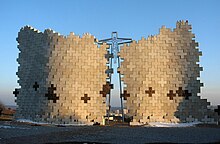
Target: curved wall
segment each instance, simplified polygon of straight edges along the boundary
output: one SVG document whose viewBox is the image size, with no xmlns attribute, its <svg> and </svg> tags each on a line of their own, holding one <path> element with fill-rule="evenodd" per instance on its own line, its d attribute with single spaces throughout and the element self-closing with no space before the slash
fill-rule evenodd
<svg viewBox="0 0 220 144">
<path fill-rule="evenodd" d="M 60 35 L 51 30 L 46 30 L 42 33 L 30 27 L 26 26 L 20 30 L 17 40 L 19 44 L 18 46 L 20 51 L 18 61 L 20 65 L 18 69 L 18 74 L 20 87 L 17 101 L 18 109 L 16 115 L 16 119 L 29 119 L 34 121 L 45 122 L 60 124 L 65 124 L 78 123 L 87 124 L 96 122 L 103 123 L 103 117 L 106 112 L 106 103 L 105 105 L 106 98 L 101 93 L 106 82 L 107 75 L 104 73 L 107 68 L 106 63 L 107 61 L 104 56 L 108 47 L 108 46 L 104 44 L 99 47 L 95 44 L 96 39 L 89 34 L 86 34 L 81 37 L 77 36 L 72 33 L 67 36 Z"/>
<path fill-rule="evenodd" d="M 176 28 L 173 30 L 163 27 L 160 29 L 160 33 L 155 36 L 150 36 L 146 39 L 143 38 L 137 42 L 133 40 L 132 44 L 122 45 L 120 55 L 124 60 L 121 65 L 120 71 L 124 76 L 123 80 L 127 87 L 124 88 L 126 92 L 131 96 L 127 98 L 126 105 L 128 110 L 128 114 L 133 117 L 133 122 L 139 122 L 143 123 L 152 122 L 178 122 L 201 121 L 206 121 L 206 117 L 212 117 L 208 121 L 214 121 L 214 113 L 208 111 L 206 106 L 210 104 L 206 100 L 202 100 L 198 95 L 200 92 L 200 88 L 202 84 L 199 79 L 201 68 L 198 63 L 201 53 L 198 48 L 198 43 L 194 41 L 195 36 L 191 31 L 191 25 L 189 25 L 187 21 L 180 21 L 176 23 Z"/>
</svg>

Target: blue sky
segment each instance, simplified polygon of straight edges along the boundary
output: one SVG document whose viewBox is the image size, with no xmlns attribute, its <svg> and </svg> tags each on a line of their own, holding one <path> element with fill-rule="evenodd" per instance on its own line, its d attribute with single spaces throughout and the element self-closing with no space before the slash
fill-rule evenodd
<svg viewBox="0 0 220 144">
<path fill-rule="evenodd" d="M 198 41 L 200 45 L 200 49 L 203 53 L 200 64 L 204 67 L 204 71 L 201 74 L 201 79 L 205 86 L 204 87 L 201 94 L 202 98 L 206 98 L 213 104 L 220 104 L 220 64 L 217 63 L 220 62 L 220 44 L 219 46 L 220 38 L 220 1 L 218 0 L 126 0 L 90 0 L 64 0 L 60 1 L 56 0 L 0 0 L 0 35 L 1 33 L 0 44 L 0 100 L 5 104 L 10 105 L 14 104 L 14 96 L 11 94 L 15 87 L 18 87 L 16 74 L 18 63 L 17 65 L 16 59 L 18 56 L 18 52 L 16 38 L 20 28 L 26 25 L 30 25 L 43 32 L 45 28 L 50 28 L 66 36 L 70 32 L 81 35 L 87 31 L 99 39 L 102 39 L 110 37 L 112 31 L 116 31 L 119 33 L 119 37 L 130 37 L 135 40 L 139 40 L 142 36 L 146 37 L 152 34 L 158 34 L 159 28 L 163 25 L 170 28 L 174 28 L 177 20 L 188 20 L 192 25 L 192 30 L 196 37 L 196 41 Z M 112 101 L 113 106 L 120 104 L 116 94 Z"/>
</svg>

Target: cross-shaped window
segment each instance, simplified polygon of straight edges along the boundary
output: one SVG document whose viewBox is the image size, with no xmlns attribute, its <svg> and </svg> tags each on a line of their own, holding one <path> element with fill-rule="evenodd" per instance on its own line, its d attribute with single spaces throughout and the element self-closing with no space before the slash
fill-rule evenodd
<svg viewBox="0 0 220 144">
<path fill-rule="evenodd" d="M 19 90 L 17 89 L 16 88 L 13 92 L 13 93 L 15 96 L 16 98 L 19 93 Z"/>
<path fill-rule="evenodd" d="M 180 98 L 182 95 L 184 97 L 185 96 L 184 89 L 183 91 L 182 87 L 179 87 L 179 88 L 176 92 Z"/>
<path fill-rule="evenodd" d="M 51 87 L 48 87 L 48 93 L 44 95 L 49 98 L 47 99 L 49 100 L 53 100 L 53 103 L 56 103 L 56 100 L 60 100 L 58 99 L 60 98 L 55 96 L 57 95 L 53 92 L 56 90 L 56 86 L 55 88 L 53 84 L 51 84 Z"/>
<path fill-rule="evenodd" d="M 220 114 L 220 105 L 218 105 L 218 108 L 214 110 L 214 111 L 218 113 L 219 116 Z"/>
<path fill-rule="evenodd" d="M 187 91 L 189 90 L 183 90 L 182 87 L 178 87 L 180 88 L 175 92 L 177 93 L 179 97 L 185 97 L 186 100 L 188 100 L 191 95 L 192 97 L 192 94 Z"/>
<path fill-rule="evenodd" d="M 130 94 L 127 93 L 127 90 L 124 90 L 124 94 L 120 95 L 125 99 L 123 100 L 127 100 L 127 97 L 130 97 Z"/>
<path fill-rule="evenodd" d="M 84 100 L 84 103 L 87 103 L 88 100 L 90 100 L 90 96 L 89 98 L 87 94 L 84 94 L 84 97 L 81 97 L 81 100 Z"/>
<path fill-rule="evenodd" d="M 146 90 L 145 93 L 150 95 L 148 96 L 151 97 L 152 97 L 152 94 L 155 94 L 155 90 L 152 89 L 152 87 L 149 87 L 149 90 Z"/>
<path fill-rule="evenodd" d="M 103 97 L 107 97 L 105 96 L 111 92 L 109 91 L 113 88 L 113 84 L 111 84 L 108 82 L 104 85 L 103 86 L 103 91 L 99 91 L 101 92 L 99 93 L 103 95 Z"/>
<path fill-rule="evenodd" d="M 185 95 L 185 99 L 188 100 L 190 95 L 191 96 L 193 95 L 187 91 L 189 90 L 186 90 L 184 91 Z"/>
<path fill-rule="evenodd" d="M 36 81 L 34 85 L 33 86 L 33 87 L 35 90 L 36 92 L 39 87 L 38 83 Z"/>
<path fill-rule="evenodd" d="M 173 100 L 173 97 L 177 96 L 175 95 L 177 94 L 173 93 L 173 89 L 172 91 L 171 89 L 167 95 L 168 98 L 169 96 L 170 100 Z"/>
</svg>

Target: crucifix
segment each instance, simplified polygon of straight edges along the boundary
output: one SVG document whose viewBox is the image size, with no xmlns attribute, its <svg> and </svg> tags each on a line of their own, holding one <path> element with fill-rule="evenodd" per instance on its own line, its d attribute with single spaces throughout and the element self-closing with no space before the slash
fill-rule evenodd
<svg viewBox="0 0 220 144">
<path fill-rule="evenodd" d="M 131 43 L 132 41 L 132 39 L 130 38 L 119 38 L 117 32 L 112 32 L 111 38 L 100 40 L 99 39 L 98 44 L 101 44 L 105 42 L 106 44 L 110 45 L 110 53 L 109 50 L 105 56 L 105 59 L 106 57 L 110 64 L 110 65 L 106 71 L 106 72 L 108 76 L 110 81 L 109 83 L 111 84 L 113 70 L 112 59 L 114 59 L 114 64 L 117 64 L 118 62 L 118 68 L 120 68 L 120 56 L 118 56 L 118 52 L 120 51 L 119 46 L 119 45 L 127 43 Z M 120 90 L 119 88 L 120 94 L 121 104 L 122 118 L 123 123 L 124 121 L 123 100 L 121 79 L 121 75 L 119 71 L 118 72 L 119 76 L 119 80 Z M 109 122 L 109 117 L 111 108 L 110 101 L 111 96 L 111 92 L 110 90 L 108 102 L 109 106 L 108 113 L 108 124 Z"/>
</svg>

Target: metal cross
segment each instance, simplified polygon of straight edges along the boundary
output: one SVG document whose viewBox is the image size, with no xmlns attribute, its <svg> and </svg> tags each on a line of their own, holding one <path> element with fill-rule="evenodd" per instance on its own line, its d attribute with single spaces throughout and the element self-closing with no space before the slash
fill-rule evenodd
<svg viewBox="0 0 220 144">
<path fill-rule="evenodd" d="M 90 100 L 90 96 L 89 98 L 87 94 L 84 94 L 84 97 L 81 97 L 81 100 L 84 100 L 84 103 L 87 103 L 88 100 Z"/>
<path fill-rule="evenodd" d="M 106 44 L 111 45 L 110 53 L 109 50 L 106 55 L 105 53 L 105 57 L 108 61 L 109 64 L 110 62 L 110 66 L 106 71 L 106 72 L 110 80 L 110 84 L 111 82 L 111 77 L 114 70 L 113 68 L 112 61 L 113 57 L 114 59 L 114 63 L 117 63 L 117 58 L 118 60 L 118 69 L 120 66 L 120 57 L 118 55 L 119 49 L 119 45 L 127 43 L 131 43 L 132 41 L 132 39 L 128 38 L 118 38 L 118 36 L 117 32 L 112 32 L 111 38 L 100 40 L 96 43 L 101 44 L 104 42 L 106 42 Z M 119 72 L 119 76 L 120 92 L 121 103 L 122 115 L 122 119 L 124 123 L 123 105 L 123 100 L 121 95 L 122 95 L 121 79 L 121 75 Z M 109 96 L 108 101 L 109 105 L 108 116 L 108 123 L 109 121 L 110 109 L 111 107 L 110 102 L 111 96 L 111 92 L 109 92 Z M 103 95 L 104 96 L 106 96 L 105 92 Z M 104 92 L 100 92 L 101 94 Z"/>
<path fill-rule="evenodd" d="M 177 94 L 173 93 L 173 89 L 172 91 L 171 89 L 167 95 L 168 98 L 169 96 L 170 100 L 173 100 L 173 97 L 177 96 L 175 95 Z"/>
<path fill-rule="evenodd" d="M 34 83 L 33 87 L 35 90 L 36 91 L 38 90 L 36 89 L 40 87 L 39 86 L 37 82 L 35 82 L 35 85 Z"/>
<path fill-rule="evenodd" d="M 17 89 L 16 88 L 13 92 L 13 93 L 15 96 L 16 98 L 19 93 L 19 90 Z"/>
<path fill-rule="evenodd" d="M 145 93 L 150 95 L 148 96 L 151 97 L 152 97 L 152 94 L 155 94 L 155 90 L 152 89 L 152 87 L 149 87 L 149 90 L 146 90 Z"/>
<path fill-rule="evenodd" d="M 114 63 L 117 63 L 117 59 L 119 50 L 119 45 L 127 43 L 131 43 L 132 41 L 132 39 L 130 38 L 118 38 L 118 36 L 117 32 L 112 32 L 111 38 L 101 40 L 100 39 L 98 43 L 102 43 L 105 42 L 109 45 L 111 45 L 111 54 L 113 54 L 114 58 Z"/>
<path fill-rule="evenodd" d="M 48 93 L 44 95 L 49 98 L 47 99 L 49 100 L 53 100 L 53 103 L 56 103 L 56 100 L 60 100 L 58 99 L 60 98 L 55 96 L 57 95 L 53 92 L 56 90 L 56 86 L 55 88 L 53 84 L 51 84 L 51 87 L 48 87 Z"/>
</svg>

